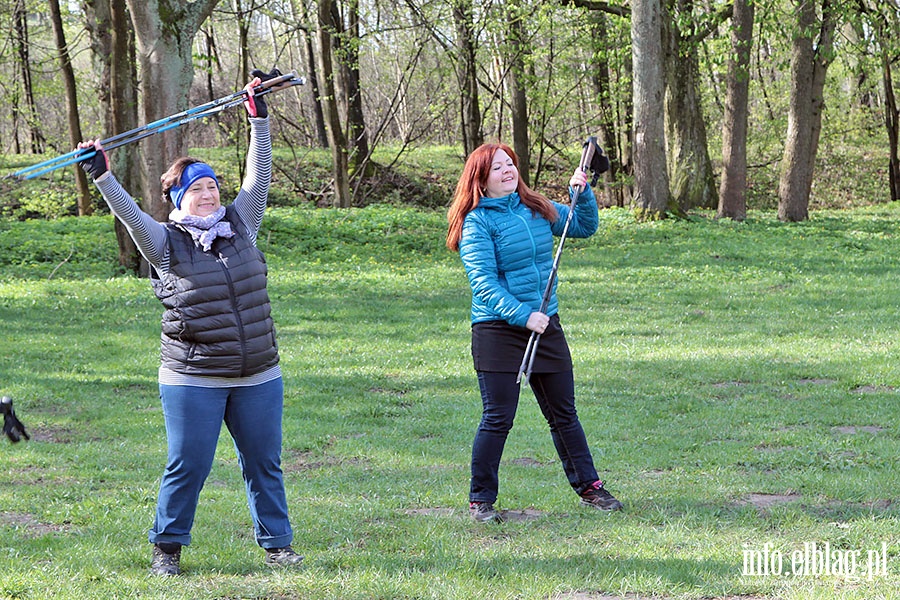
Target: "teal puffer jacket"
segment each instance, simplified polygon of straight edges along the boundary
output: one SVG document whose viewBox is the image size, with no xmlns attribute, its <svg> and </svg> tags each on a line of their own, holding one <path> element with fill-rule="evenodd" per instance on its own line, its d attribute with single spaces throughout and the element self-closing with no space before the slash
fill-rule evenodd
<svg viewBox="0 0 900 600">
<path fill-rule="evenodd" d="M 531 313 L 540 310 L 541 302 L 551 270 L 554 256 L 553 237 L 561 235 L 570 209 L 568 205 L 554 203 L 558 213 L 557 221 L 551 223 L 522 204 L 517 193 L 501 198 L 481 198 L 478 206 L 466 216 L 463 226 L 459 250 L 472 290 L 471 321 L 475 323 L 501 319 L 515 326 L 524 327 Z M 598 228 L 597 204 L 591 188 L 586 185 L 577 202 L 567 237 L 578 238 L 590 237 Z M 558 310 L 555 282 L 546 314 L 552 317 Z"/>
</svg>

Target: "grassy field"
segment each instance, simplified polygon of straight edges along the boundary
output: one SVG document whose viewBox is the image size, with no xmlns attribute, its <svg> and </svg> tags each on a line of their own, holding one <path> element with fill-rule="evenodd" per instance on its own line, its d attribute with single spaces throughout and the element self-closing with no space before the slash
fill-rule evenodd
<svg viewBox="0 0 900 600">
<path fill-rule="evenodd" d="M 808 223 L 781 224 L 771 212 L 752 212 L 746 223 L 717 222 L 704 212 L 687 219 L 635 224 L 625 210 L 603 210 L 597 236 L 568 242 L 561 270 L 561 315 L 574 355 L 579 409 L 600 474 L 627 509 L 614 515 L 579 507 L 555 456 L 550 436 L 529 391 L 525 391 L 501 469 L 500 509 L 508 511 L 509 522 L 487 526 L 469 521 L 466 509 L 469 452 L 481 405 L 469 353 L 468 286 L 457 256 L 443 249 L 444 214 L 384 205 L 346 211 L 276 208 L 267 215 L 260 241 L 269 258 L 270 284 L 286 382 L 284 467 L 298 550 L 307 556 L 300 571 L 270 570 L 253 540 L 236 458 L 224 431 L 179 579 L 149 577 L 149 529 L 166 448 L 156 385 L 160 306 L 144 280 L 118 275 L 110 217 L 0 224 L 0 393 L 11 396 L 33 440 L 15 445 L 0 439 L 0 598 L 297 599 L 496 599 L 608 600 L 614 598 L 872 599 L 900 597 L 898 392 L 900 388 L 899 205 L 881 205 L 844 211 L 816 211 Z"/>
</svg>

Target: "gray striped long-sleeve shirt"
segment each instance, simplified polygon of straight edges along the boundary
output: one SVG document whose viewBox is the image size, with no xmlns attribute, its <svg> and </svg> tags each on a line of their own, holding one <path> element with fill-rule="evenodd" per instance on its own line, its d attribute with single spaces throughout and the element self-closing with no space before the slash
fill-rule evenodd
<svg viewBox="0 0 900 600">
<path fill-rule="evenodd" d="M 254 245 L 267 203 L 271 174 L 272 152 L 268 118 L 251 118 L 251 138 L 246 161 L 247 173 L 237 196 L 233 203 L 236 212 L 247 228 L 246 232 Z M 168 229 L 142 210 L 111 173 L 95 182 L 111 210 L 125 226 L 141 254 L 161 274 L 167 273 L 169 265 L 168 244 Z"/>
<path fill-rule="evenodd" d="M 234 204 L 236 212 L 245 226 L 251 241 L 255 246 L 268 198 L 268 193 L 271 177 L 272 150 L 268 118 L 250 118 L 251 138 L 246 161 L 247 172 Z M 136 202 L 110 172 L 95 182 L 114 215 L 123 222 L 141 254 L 161 275 L 169 272 L 169 260 L 168 231 L 165 226 L 140 209 Z M 169 385 L 188 385 L 211 388 L 221 388 L 257 385 L 281 377 L 280 365 L 276 365 L 270 369 L 250 377 L 238 378 L 209 377 L 179 374 L 159 366 L 159 383 Z"/>
</svg>

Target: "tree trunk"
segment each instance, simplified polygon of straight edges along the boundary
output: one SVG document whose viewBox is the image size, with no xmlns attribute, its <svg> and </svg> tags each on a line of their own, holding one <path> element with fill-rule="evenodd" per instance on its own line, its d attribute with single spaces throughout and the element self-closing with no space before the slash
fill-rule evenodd
<svg viewBox="0 0 900 600">
<path fill-rule="evenodd" d="M 110 0 L 111 43 L 110 60 L 110 98 L 111 132 L 118 133 L 131 130 L 138 127 L 138 114 L 136 53 L 133 28 L 128 13 L 125 0 Z M 135 144 L 128 144 L 119 148 L 110 158 L 112 168 L 121 184 L 127 189 L 135 190 L 140 188 L 141 176 L 139 147 Z M 118 248 L 119 264 L 130 272 L 136 274 L 146 274 L 148 267 L 141 257 L 132 239 L 124 225 L 116 218 L 115 225 Z"/>
<path fill-rule="evenodd" d="M 822 13 L 818 39 L 814 41 L 812 32 L 816 24 L 816 7 L 812 0 L 797 0 L 796 12 L 797 20 L 797 32 L 794 37 L 791 61 L 791 90 L 785 151 L 782 161 L 779 188 L 778 218 L 783 221 L 800 221 L 808 219 L 808 209 L 824 104 L 823 91 L 827 69 L 832 59 L 834 21 L 829 0 L 823 0 Z"/>
<path fill-rule="evenodd" d="M 661 37 L 661 9 L 660 0 L 635 0 L 632 10 L 631 30 L 634 74 L 633 82 L 635 137 L 634 144 L 634 163 L 636 198 L 639 219 L 665 218 L 669 204 L 669 187 L 666 166 L 666 156 L 664 130 L 664 87 L 662 67 L 663 61 Z"/>
<path fill-rule="evenodd" d="M 635 128 L 633 119 L 635 114 L 634 105 L 634 93 L 625 95 L 621 102 L 622 106 L 621 111 L 621 145 L 618 150 L 621 158 L 621 175 L 615 183 L 622 185 L 623 207 L 635 203 L 636 189 L 634 184 L 635 164 Z M 623 79 L 633 82 L 634 77 L 633 68 L 633 52 L 628 52 L 623 58 Z"/>
<path fill-rule="evenodd" d="M 610 161 L 610 168 L 603 176 L 605 183 L 602 198 L 598 194 L 598 202 L 604 206 L 625 207 L 624 188 L 616 183 L 619 178 L 620 166 L 616 128 L 616 112 L 613 101 L 609 72 L 610 68 L 606 49 L 610 47 L 606 16 L 598 11 L 591 11 L 591 30 L 594 47 L 599 50 L 594 53 L 596 57 L 592 64 L 592 80 L 595 96 L 599 105 L 600 120 L 599 125 L 600 131 L 599 140 Z"/>
<path fill-rule="evenodd" d="M 349 137 L 354 149 L 352 164 L 355 172 L 365 165 L 369 164 L 370 154 L 369 141 L 362 103 L 362 95 L 360 83 L 359 60 L 360 31 L 359 22 L 359 0 L 347 0 L 347 8 L 349 24 L 345 32 L 347 38 L 342 41 L 345 56 L 340 59 L 345 68 L 344 75 L 346 79 L 347 103 L 347 118 Z"/>
<path fill-rule="evenodd" d="M 84 3 L 87 29 L 90 35 L 97 94 L 105 119 L 103 127 L 105 137 L 137 128 L 136 61 L 134 47 L 133 30 L 124 0 L 89 0 Z M 136 144 L 126 144 L 109 154 L 111 170 L 126 189 L 137 190 L 140 184 L 139 150 Z M 118 248 L 118 263 L 133 274 L 141 274 L 141 257 L 125 226 L 116 218 L 114 224 Z M 126 113 L 130 114 L 131 118 L 123 118 Z"/>
<path fill-rule="evenodd" d="M 104 135 L 114 133 L 111 117 L 111 73 L 112 31 L 111 0 L 85 0 L 82 6 L 85 8 L 85 27 L 89 31 L 92 65 L 91 80 L 96 82 L 93 89 L 99 102 L 104 119 L 102 124 Z M 96 137 L 96 132 L 90 137 Z"/>
<path fill-rule="evenodd" d="M 822 116 L 825 109 L 824 93 L 827 73 L 828 68 L 834 59 L 834 35 L 837 23 L 831 0 L 822 0 L 821 11 L 822 16 L 818 38 L 815 43 L 815 50 L 814 54 L 811 104 L 812 108 L 811 152 L 807 157 L 807 170 L 810 175 L 806 194 L 808 199 L 811 193 L 812 181 L 822 126 Z"/>
<path fill-rule="evenodd" d="M 25 117 L 29 132 L 31 152 L 38 155 L 44 151 L 45 141 L 39 125 L 39 120 L 35 102 L 31 71 L 31 61 L 29 55 L 29 40 L 27 22 L 27 11 L 24 0 L 16 0 L 14 10 L 15 43 L 17 52 L 18 64 L 22 81 L 21 87 L 25 97 L 27 109 Z"/>
<path fill-rule="evenodd" d="M 304 28 L 305 56 L 307 63 L 307 74 L 306 78 L 311 92 L 312 102 L 312 108 L 316 137 L 321 148 L 329 147 L 322 105 L 320 89 L 318 81 L 316 62 L 316 55 L 314 47 L 314 39 L 309 29 Z M 299 1 L 302 22 L 306 24 L 309 20 L 305 1 Z"/>
<path fill-rule="evenodd" d="M 464 151 L 466 156 L 483 143 L 483 137 L 480 107 L 478 97 L 477 68 L 475 38 L 473 29 L 472 0 L 454 0 L 452 8 L 456 34 L 456 47 L 459 54 L 456 67 L 460 94 L 460 110 Z"/>
<path fill-rule="evenodd" d="M 169 2 L 161 9 L 159 0 L 126 0 L 134 26 L 141 76 L 140 90 L 143 101 L 143 122 L 149 123 L 182 111 L 188 108 L 190 87 L 193 79 L 192 46 L 193 39 L 203 21 L 210 15 L 218 0 L 196 0 L 192 2 Z M 142 192 L 145 211 L 158 220 L 165 221 L 171 207 L 162 199 L 159 177 L 175 159 L 186 152 L 184 133 L 180 127 L 146 138 L 141 145 L 143 151 Z"/>
<path fill-rule="evenodd" d="M 719 200 L 716 218 L 727 218 L 742 222 L 746 217 L 747 159 L 747 140 L 749 109 L 748 104 L 749 97 L 750 65 L 754 15 L 754 6 L 751 0 L 734 0 L 732 26 L 732 55 L 728 62 L 727 87 L 723 125 L 723 168 L 719 194 Z"/>
<path fill-rule="evenodd" d="M 791 75 L 786 144 L 782 161 L 779 192 L 778 218 L 783 221 L 800 221 L 808 218 L 808 209 L 807 182 L 811 180 L 812 174 L 806 171 L 808 163 L 804 158 L 810 153 L 812 109 L 811 103 L 812 83 L 813 41 L 810 31 L 815 22 L 815 5 L 809 0 L 797 0 L 798 32 L 794 34 L 790 70 Z"/>
<path fill-rule="evenodd" d="M 206 78 L 206 101 L 210 102 L 216 99 L 213 81 L 213 76 L 217 62 L 217 53 L 215 36 L 211 20 L 208 28 L 203 31 L 204 44 L 205 48 L 205 56 L 206 70 L 205 74 Z"/>
<path fill-rule="evenodd" d="M 713 208 L 716 202 L 715 180 L 708 152 L 707 135 L 702 110 L 698 84 L 699 76 L 699 62 L 696 43 L 690 39 L 690 30 L 685 36 L 678 25 L 680 15 L 690 15 L 692 11 L 691 0 L 666 0 L 667 13 L 663 18 L 662 31 L 665 62 L 664 71 L 666 80 L 665 109 L 666 140 L 668 148 L 667 163 L 672 197 L 676 205 L 683 211 L 695 207 Z"/>
<path fill-rule="evenodd" d="M 882 49 L 881 55 L 883 88 L 885 93 L 884 120 L 889 143 L 889 179 L 891 200 L 900 199 L 900 157 L 898 157 L 898 146 L 900 146 L 900 114 L 893 88 L 892 65 L 886 51 Z"/>
<path fill-rule="evenodd" d="M 513 141 L 513 148 L 519 159 L 519 173 L 525 183 L 530 186 L 530 161 L 529 120 L 526 91 L 526 78 L 524 57 L 528 51 L 524 28 L 522 24 L 523 17 L 511 10 L 509 20 L 508 41 L 510 62 L 508 79 L 509 83 Z"/>
<path fill-rule="evenodd" d="M 79 116 L 75 78 L 67 46 L 58 0 L 49 0 L 48 4 L 50 11 L 51 19 L 60 65 L 60 71 L 65 85 L 66 105 L 70 143 L 70 147 L 74 148 L 80 142 L 84 139 L 81 129 Z M 92 215 L 93 207 L 86 174 L 76 163 L 73 168 L 75 173 L 78 191 L 78 216 Z"/>
<path fill-rule="evenodd" d="M 351 204 L 349 185 L 349 166 L 347 150 L 347 141 L 341 123 L 335 88 L 335 75 L 332 54 L 332 29 L 331 0 L 318 0 L 318 19 L 317 32 L 319 72 L 321 76 L 322 103 L 323 113 L 332 154 L 333 163 L 332 170 L 334 182 L 334 206 L 347 209 Z"/>
<path fill-rule="evenodd" d="M 252 14 L 252 7 L 245 11 L 242 0 L 233 0 L 233 13 L 238 29 L 238 51 L 240 70 L 239 80 L 235 80 L 235 85 L 243 86 L 249 79 L 249 75 L 251 70 L 250 60 L 249 39 L 249 31 L 251 26 Z M 246 135 L 249 137 L 249 130 Z"/>
</svg>

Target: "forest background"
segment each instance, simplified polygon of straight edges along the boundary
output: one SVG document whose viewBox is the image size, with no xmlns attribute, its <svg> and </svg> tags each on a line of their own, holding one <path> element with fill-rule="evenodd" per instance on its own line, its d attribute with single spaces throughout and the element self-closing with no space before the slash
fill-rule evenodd
<svg viewBox="0 0 900 600">
<path fill-rule="evenodd" d="M 145 524 L 164 452 L 155 377 L 159 308 L 143 280 L 115 273 L 140 270 L 123 231 L 118 232 L 118 266 L 108 216 L 81 218 L 107 210 L 78 167 L 63 168 L 35 181 L 0 180 L 0 380 L 34 438 L 8 447 L 0 480 L 0 598 L 551 598 L 568 600 L 626 598 L 897 598 L 897 584 L 896 285 L 897 116 L 892 71 L 896 63 L 898 8 L 889 2 L 570 2 L 287 2 L 116 0 L 76 3 L 1 0 L 0 176 L 70 150 L 78 140 L 128 130 L 241 89 L 253 68 L 295 70 L 309 82 L 271 96 L 276 170 L 264 239 L 288 385 L 285 464 L 306 570 L 264 573 L 244 520 L 238 468 L 224 438 L 184 580 L 162 584 L 146 576 Z M 614 515 L 578 512 L 563 484 L 539 412 L 523 404 L 509 456 L 503 507 L 523 514 L 497 531 L 476 528 L 464 512 L 468 453 L 479 404 L 468 355 L 468 287 L 456 256 L 442 248 L 443 213 L 467 152 L 483 139 L 511 141 L 533 186 L 557 200 L 586 135 L 597 135 L 613 162 L 597 196 L 615 209 L 602 211 L 600 235 L 568 245 L 565 263 L 567 317 L 579 362 L 579 402 L 605 472 L 628 511 Z M 238 108 L 110 152 L 117 175 L 157 219 L 168 212 L 154 185 L 172 156 L 189 152 L 213 162 L 229 192 L 238 186 L 246 147 L 245 111 Z M 840 549 L 880 550 L 890 566 L 871 581 L 831 575 L 764 577 L 746 569 L 746 558 L 769 543 L 787 553 L 813 541 Z"/>
<path fill-rule="evenodd" d="M 5 0 L 0 4 L 4 41 L 0 48 L 0 64 L 9 76 L 0 81 L 0 100 L 9 108 L 0 118 L 0 148 L 5 171 L 68 151 L 81 139 L 120 133 L 241 89 L 252 68 L 294 70 L 308 83 L 271 98 L 276 144 L 275 201 L 345 207 L 395 199 L 433 207 L 446 205 L 464 156 L 482 141 L 504 140 L 521 156 L 523 177 L 536 189 L 551 190 L 555 174 L 569 170 L 586 135 L 596 135 L 613 162 L 602 192 L 604 204 L 633 207 L 638 218 L 659 218 L 700 207 L 716 209 L 718 216 L 744 220 L 748 208 L 777 208 L 781 221 L 805 221 L 810 206 L 884 201 L 899 198 L 898 114 L 893 85 L 900 17 L 895 2 L 865 0 L 859 2 L 642 0 L 618 4 L 591 1 L 529 2 L 330 0 L 197 0 L 193 2 L 118 0 L 76 2 Z M 233 110 L 214 120 L 184 126 L 113 151 L 113 169 L 149 212 L 162 220 L 168 211 L 159 194 L 158 176 L 174 158 L 199 148 L 234 150 L 221 156 L 240 175 L 245 130 L 241 111 Z M 99 207 L 96 194 L 78 169 L 67 169 L 33 184 L 4 185 L 0 210 L 16 218 L 91 213 Z M 430 171 L 409 158 L 419 149 L 450 146 L 458 160 L 443 160 Z M 120 230 L 120 264 L 136 271 L 136 254 Z"/>
</svg>

